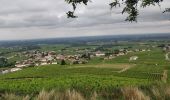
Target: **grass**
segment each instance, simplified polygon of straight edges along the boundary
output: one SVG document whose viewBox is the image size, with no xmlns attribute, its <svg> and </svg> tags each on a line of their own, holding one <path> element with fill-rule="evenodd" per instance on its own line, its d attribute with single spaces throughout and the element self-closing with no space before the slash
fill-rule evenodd
<svg viewBox="0 0 170 100">
<path fill-rule="evenodd" d="M 159 84 L 159 86 L 154 85 L 154 86 L 149 88 L 129 87 L 123 87 L 115 89 L 116 88 L 111 88 L 109 92 L 107 91 L 102 91 L 98 92 L 94 91 L 88 96 L 83 93 L 80 91 L 73 89 L 68 89 L 63 91 L 49 90 L 51 91 L 44 90 L 44 89 L 35 95 L 21 95 L 10 93 L 1 94 L 0 99 L 5 100 L 168 100 L 170 99 L 170 95 L 169 93 L 170 87 Z"/>
<path fill-rule="evenodd" d="M 170 83 L 170 69 L 168 72 L 168 83 Z"/>
</svg>

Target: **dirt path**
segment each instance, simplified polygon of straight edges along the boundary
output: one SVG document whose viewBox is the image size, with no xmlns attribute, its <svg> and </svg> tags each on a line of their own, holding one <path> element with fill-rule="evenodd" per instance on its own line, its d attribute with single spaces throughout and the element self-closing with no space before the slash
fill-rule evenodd
<svg viewBox="0 0 170 100">
<path fill-rule="evenodd" d="M 120 69 L 120 70 L 124 69 L 128 67 L 134 66 L 134 64 L 98 64 L 94 65 L 80 65 L 68 67 L 69 68 L 81 68 L 86 67 L 99 68 L 109 68 Z"/>
<path fill-rule="evenodd" d="M 47 77 L 18 77 L 14 78 L 3 78 L 6 80 L 17 80 L 30 79 L 40 79 L 49 78 Z"/>
<path fill-rule="evenodd" d="M 164 70 L 162 76 L 162 81 L 166 83 L 167 82 L 168 74 L 168 70 Z M 166 60 L 170 61 L 170 60 L 169 56 L 170 52 L 169 52 L 165 54 L 165 60 Z"/>
<path fill-rule="evenodd" d="M 133 67 L 135 66 L 129 66 L 124 68 L 121 70 L 117 72 L 120 73 L 124 72 Z"/>
<path fill-rule="evenodd" d="M 165 60 L 170 60 L 169 56 L 170 52 L 169 52 L 165 54 Z"/>
<path fill-rule="evenodd" d="M 165 84 L 167 82 L 168 74 L 168 70 L 164 70 L 162 76 L 162 80 Z"/>
</svg>

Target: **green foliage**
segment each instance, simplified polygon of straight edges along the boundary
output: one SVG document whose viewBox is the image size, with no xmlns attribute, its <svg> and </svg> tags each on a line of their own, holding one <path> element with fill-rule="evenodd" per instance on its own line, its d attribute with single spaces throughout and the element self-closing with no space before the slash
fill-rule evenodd
<svg viewBox="0 0 170 100">
<path fill-rule="evenodd" d="M 125 6 L 122 11 L 122 14 L 127 13 L 128 15 L 128 17 L 124 20 L 127 21 L 131 21 L 129 22 L 136 21 L 137 21 L 137 17 L 139 13 L 138 9 L 138 5 L 140 1 L 141 3 L 141 7 L 146 7 L 152 5 L 156 5 L 156 4 L 160 5 L 158 4 L 164 0 L 115 0 L 109 4 L 111 8 L 119 6 L 120 7 L 121 5 L 125 5 Z M 69 19 L 70 18 L 76 18 L 78 17 L 74 15 L 74 11 L 76 10 L 77 6 L 77 4 L 81 4 L 82 3 L 86 5 L 87 5 L 87 3 L 91 0 L 65 0 L 68 4 L 72 4 L 73 8 L 73 11 L 68 11 L 67 15 Z M 169 11 L 168 7 L 165 11 L 165 12 Z"/>
<path fill-rule="evenodd" d="M 166 8 L 164 12 L 162 13 L 170 12 L 170 8 Z"/>
<path fill-rule="evenodd" d="M 143 7 L 150 6 L 151 5 L 155 5 L 157 3 L 158 4 L 164 0 L 143 0 L 142 4 L 140 5 Z"/>
<path fill-rule="evenodd" d="M 64 59 L 61 60 L 61 65 L 66 65 L 66 63 Z"/>
<path fill-rule="evenodd" d="M 0 67 L 8 67 L 16 65 L 15 64 L 15 62 L 9 62 L 8 59 L 7 59 L 4 57 L 0 57 Z"/>
<path fill-rule="evenodd" d="M 71 18 L 69 17 L 73 18 L 77 18 L 78 17 L 74 15 L 74 12 L 76 9 L 77 4 L 84 3 L 82 4 L 88 5 L 86 4 L 90 1 L 88 0 L 65 0 L 68 4 L 72 4 L 73 8 L 73 11 L 68 11 L 68 13 L 66 13 L 68 18 Z"/>
<path fill-rule="evenodd" d="M 0 59 L 0 66 L 6 66 L 7 62 L 8 63 L 6 58 L 2 57 Z"/>
</svg>

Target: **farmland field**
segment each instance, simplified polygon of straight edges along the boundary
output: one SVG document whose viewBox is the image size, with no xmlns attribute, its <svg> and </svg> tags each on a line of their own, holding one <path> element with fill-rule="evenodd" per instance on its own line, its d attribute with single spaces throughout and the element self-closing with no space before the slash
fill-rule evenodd
<svg viewBox="0 0 170 100">
<path fill-rule="evenodd" d="M 91 62 L 89 64 L 81 65 L 63 65 L 65 66 L 57 65 L 52 65 L 27 68 L 21 71 L 16 72 L 3 75 L 0 76 L 0 91 L 7 91 L 27 93 L 37 92 L 43 89 L 63 89 L 72 88 L 85 89 L 88 87 L 89 90 L 94 90 L 98 91 L 104 88 L 108 89 L 111 87 L 116 87 L 132 85 L 136 86 L 139 85 L 139 86 L 152 84 L 156 81 L 161 81 L 162 74 L 164 69 L 168 67 L 169 62 L 166 62 L 163 57 L 164 57 L 163 53 L 159 50 L 155 50 L 151 52 L 132 53 L 128 55 L 118 57 L 114 59 L 100 62 L 97 64 L 90 64 Z M 128 58 L 133 55 L 135 55 L 139 56 L 139 60 L 131 62 L 128 61 Z M 128 69 L 119 73 L 122 69 L 129 67 Z M 157 62 L 158 66 L 155 65 Z"/>
<path fill-rule="evenodd" d="M 166 52 L 163 51 L 162 48 L 154 47 L 149 47 L 154 44 L 148 43 L 144 44 L 132 43 L 125 43 L 127 42 L 119 44 L 121 45 L 116 44 L 116 46 L 108 45 L 102 47 L 101 45 L 94 45 L 76 46 L 60 44 L 61 45 L 40 45 L 40 48 L 38 48 L 38 51 L 43 52 L 48 52 L 52 51 L 58 54 L 73 55 L 78 53 L 82 54 L 87 51 L 92 52 L 96 52 L 98 49 L 104 52 L 113 52 L 118 49 L 127 48 L 131 46 L 128 50 L 133 51 L 121 56 L 116 56 L 111 59 L 105 59 L 105 57 L 94 57 L 90 58 L 88 62 L 84 64 L 70 64 L 62 65 L 58 64 L 54 65 L 42 65 L 32 67 L 28 67 L 24 68 L 20 71 L 14 72 L 9 73 L 0 75 L 0 93 L 13 93 L 21 95 L 33 94 L 34 95 L 38 94 L 40 91 L 44 90 L 48 91 L 53 90 L 60 91 L 71 90 L 75 90 L 79 92 L 88 97 L 89 96 L 96 92 L 100 94 L 107 95 L 104 93 L 111 92 L 121 90 L 122 87 L 139 87 L 145 91 L 149 88 L 153 86 L 153 84 L 170 84 L 170 63 L 165 56 Z M 28 57 L 16 51 L 17 52 L 8 52 L 3 54 L 10 58 L 9 61 L 12 62 L 24 60 L 28 59 Z M 138 59 L 136 60 L 130 61 L 129 58 L 137 55 Z M 142 49 L 146 48 L 150 50 L 140 51 L 134 51 L 136 48 Z M 7 68 L 1 68 L 1 70 L 5 70 Z M 1 51 L 3 52 L 6 50 L 2 49 Z M 32 49 L 30 52 L 34 52 Z M 167 73 L 164 72 L 167 71 Z"/>
</svg>

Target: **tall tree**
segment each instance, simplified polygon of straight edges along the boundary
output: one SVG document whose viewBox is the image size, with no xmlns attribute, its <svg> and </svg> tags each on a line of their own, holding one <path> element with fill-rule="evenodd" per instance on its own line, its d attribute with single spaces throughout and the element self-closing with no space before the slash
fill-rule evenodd
<svg viewBox="0 0 170 100">
<path fill-rule="evenodd" d="M 66 65 L 66 63 L 64 59 L 61 60 L 61 65 Z"/>
<path fill-rule="evenodd" d="M 118 6 L 119 8 L 121 5 L 125 5 L 125 6 L 122 10 L 122 14 L 126 14 L 124 13 L 128 14 L 127 19 L 126 17 L 125 21 L 131 21 L 129 22 L 136 21 L 137 21 L 137 17 L 139 14 L 138 6 L 140 3 L 140 7 L 144 8 L 145 7 L 152 5 L 156 5 L 160 6 L 160 2 L 163 2 L 163 0 L 115 0 L 109 4 L 112 10 L 113 8 Z M 76 9 L 78 4 L 81 4 L 88 5 L 86 4 L 92 0 L 65 0 L 67 3 L 72 5 L 73 9 L 73 11 L 68 11 L 67 14 L 68 18 L 76 18 L 79 16 L 75 16 L 74 13 Z M 170 8 L 168 8 L 162 13 L 169 12 L 170 12 Z"/>
</svg>

